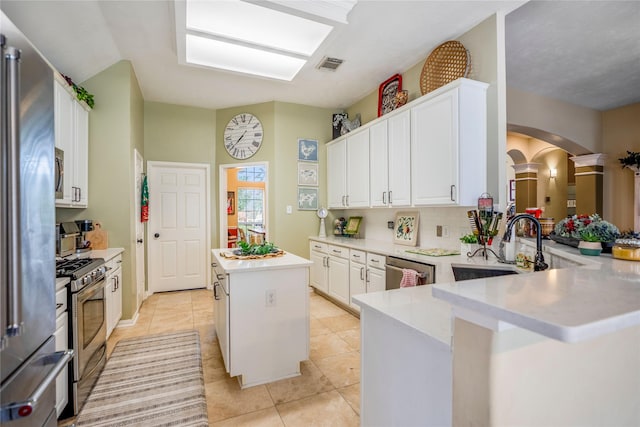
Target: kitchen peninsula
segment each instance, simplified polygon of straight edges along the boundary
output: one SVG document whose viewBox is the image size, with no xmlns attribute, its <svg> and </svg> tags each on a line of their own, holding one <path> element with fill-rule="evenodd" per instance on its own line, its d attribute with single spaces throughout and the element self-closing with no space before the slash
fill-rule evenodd
<svg viewBox="0 0 640 427">
<path fill-rule="evenodd" d="M 579 257 L 577 249 L 550 244 L 545 246 L 545 255 L 552 265 L 560 255 L 572 260 L 584 259 L 583 266 L 452 283 L 441 283 L 428 287 L 401 289 L 387 292 L 355 296 L 354 300 L 361 305 L 362 342 L 362 365 L 361 418 L 364 425 L 374 420 L 383 422 L 400 419 L 408 425 L 418 422 L 433 425 L 639 425 L 640 418 L 640 263 L 613 259 L 609 256 Z M 396 362 L 390 370 L 377 369 L 378 359 L 393 356 L 389 348 L 411 348 L 410 352 L 396 353 Z"/>
<path fill-rule="evenodd" d="M 216 331 L 226 370 L 232 376 L 237 376 L 242 388 L 253 386 L 300 375 L 300 362 L 309 359 L 309 271 L 310 261 L 289 253 L 281 256 L 257 259 L 234 259 L 224 256 L 232 254 L 226 249 L 213 249 L 212 278 L 214 286 L 214 310 Z"/>
</svg>

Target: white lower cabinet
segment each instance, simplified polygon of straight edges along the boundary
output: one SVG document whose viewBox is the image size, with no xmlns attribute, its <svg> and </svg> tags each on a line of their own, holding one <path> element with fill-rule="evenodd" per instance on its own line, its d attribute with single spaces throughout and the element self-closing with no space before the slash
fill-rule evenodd
<svg viewBox="0 0 640 427">
<path fill-rule="evenodd" d="M 352 302 L 351 298 L 355 295 L 363 294 L 367 292 L 367 286 L 366 279 L 367 275 L 366 258 L 366 253 L 360 250 L 350 249 L 350 257 L 349 264 L 350 262 L 349 287 L 350 289 L 349 306 L 359 312 L 359 306 Z"/>
<path fill-rule="evenodd" d="M 212 266 L 212 275 L 214 295 L 214 305 L 215 327 L 226 371 L 229 372 L 229 298 L 227 276 L 223 269 L 221 269 L 217 263 L 213 261 Z"/>
<path fill-rule="evenodd" d="M 349 249 L 344 247 L 339 246 L 329 245 L 328 270 L 328 275 L 329 295 L 345 305 L 349 305 Z"/>
<path fill-rule="evenodd" d="M 368 293 L 382 291 L 386 290 L 386 278 L 385 263 L 386 259 L 384 255 L 375 254 L 371 253 L 367 253 L 367 277 L 366 292 Z"/>
<path fill-rule="evenodd" d="M 348 306 L 356 311 L 360 310 L 359 306 L 351 301 L 353 296 L 366 293 L 382 291 L 386 290 L 386 274 L 385 267 L 386 257 L 383 255 L 337 245 L 331 245 L 323 242 L 310 240 L 310 258 L 313 264 L 310 269 L 310 284 L 334 300 Z"/>
<path fill-rule="evenodd" d="M 109 260 L 106 260 L 106 265 L 107 271 L 105 288 L 106 302 L 106 314 L 107 338 L 109 337 L 122 317 L 122 270 L 121 266 L 122 262 L 122 255 L 118 255 Z"/>
<path fill-rule="evenodd" d="M 328 244 L 312 241 L 310 243 L 310 259 L 313 263 L 310 269 L 310 285 L 315 288 L 325 293 L 329 293 L 328 286 L 328 253 L 327 255 Z"/>
</svg>

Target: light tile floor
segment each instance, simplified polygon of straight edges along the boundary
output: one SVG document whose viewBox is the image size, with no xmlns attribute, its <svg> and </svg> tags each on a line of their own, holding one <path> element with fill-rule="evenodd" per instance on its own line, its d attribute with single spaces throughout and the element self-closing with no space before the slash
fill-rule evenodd
<svg viewBox="0 0 640 427">
<path fill-rule="evenodd" d="M 359 319 L 315 293 L 310 293 L 310 360 L 304 361 L 301 366 L 302 376 L 241 390 L 236 378 L 230 378 L 225 371 L 214 328 L 213 303 L 212 292 L 207 290 L 186 291 L 154 294 L 143 303 L 136 324 L 131 327 L 121 327 L 114 330 L 107 343 L 109 355 L 119 339 L 187 329 L 197 329 L 200 334 L 205 386 L 210 426 L 359 426 L 360 374 L 360 328 Z"/>
</svg>

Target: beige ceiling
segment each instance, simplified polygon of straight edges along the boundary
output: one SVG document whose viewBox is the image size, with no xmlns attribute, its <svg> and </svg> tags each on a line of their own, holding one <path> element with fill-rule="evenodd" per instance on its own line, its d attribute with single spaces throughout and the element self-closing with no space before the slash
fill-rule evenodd
<svg viewBox="0 0 640 427">
<path fill-rule="evenodd" d="M 349 24 L 338 28 L 325 42 L 291 83 L 181 65 L 177 62 L 173 0 L 115 1 L 0 0 L 0 8 L 13 20 L 59 71 L 81 82 L 122 59 L 131 60 L 145 100 L 216 109 L 276 100 L 337 109 L 347 107 L 377 88 L 379 84 L 393 74 L 404 71 L 424 59 L 434 47 L 445 41 L 459 36 L 497 11 L 514 12 L 507 16 L 507 82 L 519 88 L 593 108 L 604 109 L 639 101 L 640 73 L 630 71 L 639 68 L 640 48 L 638 29 L 633 24 L 639 22 L 639 2 L 531 2 L 518 9 L 525 1 L 382 1 L 360 0 L 348 17 Z M 335 73 L 317 70 L 316 66 L 325 55 L 346 60 Z"/>
</svg>

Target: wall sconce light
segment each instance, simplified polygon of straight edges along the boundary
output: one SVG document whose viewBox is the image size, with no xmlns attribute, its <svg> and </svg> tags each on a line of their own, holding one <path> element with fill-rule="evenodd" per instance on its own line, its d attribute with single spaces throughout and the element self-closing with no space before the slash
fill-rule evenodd
<svg viewBox="0 0 640 427">
<path fill-rule="evenodd" d="M 555 179 L 557 176 L 557 169 L 555 168 L 550 168 L 549 172 L 550 174 L 550 178 Z"/>
</svg>

